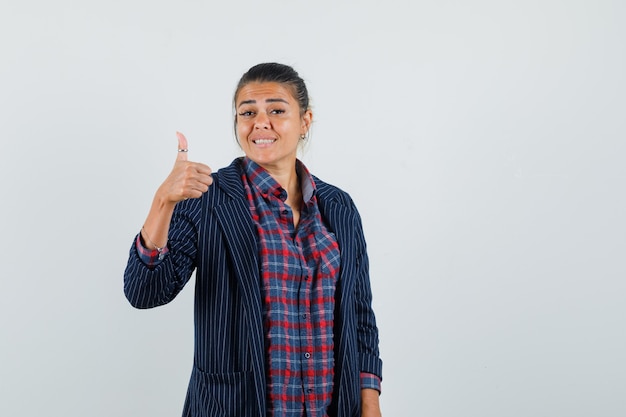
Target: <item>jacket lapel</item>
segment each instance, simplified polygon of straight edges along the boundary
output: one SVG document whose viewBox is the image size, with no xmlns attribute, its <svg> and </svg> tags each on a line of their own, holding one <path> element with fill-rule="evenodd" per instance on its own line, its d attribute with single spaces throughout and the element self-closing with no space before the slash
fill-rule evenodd
<svg viewBox="0 0 626 417">
<path fill-rule="evenodd" d="M 354 214 L 352 208 L 344 202 L 339 200 L 337 191 L 333 188 L 315 178 L 318 192 L 318 203 L 321 215 L 326 225 L 335 235 L 339 245 L 341 256 L 341 267 L 338 285 L 338 296 L 345 292 L 350 291 L 354 285 L 354 271 L 351 269 L 355 267 L 354 262 L 356 258 L 355 247 L 355 243 L 349 239 L 354 234 L 350 232 L 354 226 Z"/>
<path fill-rule="evenodd" d="M 218 174 L 214 176 L 215 183 L 212 185 L 218 187 L 231 197 L 221 204 L 213 207 L 214 214 L 223 231 L 226 240 L 226 244 L 232 263 L 231 267 L 239 285 L 246 317 L 250 328 L 250 335 L 253 372 L 256 378 L 255 385 L 258 389 L 257 398 L 260 408 L 265 398 L 265 379 L 263 340 L 262 307 L 260 291 L 260 283 L 256 231 L 251 216 L 241 179 L 241 173 L 236 159 L 230 166 L 220 170 Z"/>
<path fill-rule="evenodd" d="M 335 295 L 335 336 L 336 394 L 330 407 L 336 415 L 349 415 L 345 409 L 350 408 L 352 396 L 350 392 L 350 370 L 345 368 L 350 364 L 343 360 L 350 351 L 349 343 L 351 339 L 350 335 L 346 333 L 352 327 L 346 321 L 355 316 L 351 312 L 354 300 L 350 294 L 354 294 L 355 278 L 358 272 L 356 243 L 352 239 L 354 235 L 353 230 L 356 225 L 354 210 L 350 203 L 340 196 L 337 190 L 320 181 L 316 177 L 316 184 L 318 192 L 318 203 L 323 220 L 327 226 L 335 235 L 339 245 L 341 255 L 341 267 Z"/>
</svg>

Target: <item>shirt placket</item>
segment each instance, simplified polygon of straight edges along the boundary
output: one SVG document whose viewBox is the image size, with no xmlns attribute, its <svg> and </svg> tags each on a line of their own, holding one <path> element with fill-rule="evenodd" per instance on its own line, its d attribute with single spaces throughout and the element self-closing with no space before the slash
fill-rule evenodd
<svg viewBox="0 0 626 417">
<path fill-rule="evenodd" d="M 303 211 L 299 226 L 296 230 L 293 225 L 293 211 L 284 203 L 285 195 L 277 193 L 282 229 L 288 232 L 288 236 L 291 241 L 296 252 L 301 272 L 294 278 L 293 285 L 297 292 L 297 312 L 298 338 L 297 345 L 300 349 L 296 353 L 299 372 L 299 380 L 302 388 L 305 413 L 307 417 L 315 415 L 315 354 L 312 331 L 311 303 L 312 281 L 312 272 L 307 263 L 303 239 L 306 239 L 306 215 Z"/>
<path fill-rule="evenodd" d="M 315 412 L 315 381 L 314 377 L 315 361 L 315 349 L 312 334 L 311 298 L 312 284 L 313 280 L 311 270 L 308 266 L 306 260 L 305 248 L 303 243 L 301 234 L 297 232 L 295 240 L 296 245 L 299 250 L 299 258 L 302 270 L 298 296 L 299 320 L 299 332 L 302 349 L 302 374 L 303 390 L 307 412 L 307 416 L 313 416 Z"/>
</svg>

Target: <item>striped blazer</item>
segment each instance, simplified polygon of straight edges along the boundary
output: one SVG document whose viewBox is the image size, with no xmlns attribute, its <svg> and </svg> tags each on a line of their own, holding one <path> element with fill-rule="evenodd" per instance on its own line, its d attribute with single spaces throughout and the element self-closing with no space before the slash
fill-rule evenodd
<svg viewBox="0 0 626 417">
<path fill-rule="evenodd" d="M 201 198 L 182 201 L 176 205 L 169 232 L 169 255 L 152 271 L 141 261 L 133 243 L 124 275 L 124 292 L 131 305 L 137 308 L 150 308 L 169 303 L 182 289 L 196 269 L 194 314 L 195 318 L 194 361 L 183 412 L 183 417 L 266 417 L 266 387 L 264 337 L 256 230 L 251 217 L 241 178 L 241 161 L 238 157 L 230 165 L 213 174 L 213 183 Z M 371 305 L 371 294 L 366 246 L 360 217 L 353 202 L 347 193 L 314 177 L 319 207 L 326 226 L 336 235 L 341 253 L 341 269 L 337 284 L 334 321 L 335 375 L 333 400 L 329 412 L 330 417 L 360 417 L 360 371 L 382 376 L 382 362 L 379 357 L 378 331 Z"/>
</svg>

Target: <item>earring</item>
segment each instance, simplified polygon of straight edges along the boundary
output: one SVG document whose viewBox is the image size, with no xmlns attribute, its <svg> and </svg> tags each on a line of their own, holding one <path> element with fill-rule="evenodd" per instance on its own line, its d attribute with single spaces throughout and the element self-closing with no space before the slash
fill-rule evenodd
<svg viewBox="0 0 626 417">
<path fill-rule="evenodd" d="M 300 139 L 304 141 L 305 139 L 306 141 L 306 136 L 307 135 L 304 134 L 300 135 Z"/>
</svg>

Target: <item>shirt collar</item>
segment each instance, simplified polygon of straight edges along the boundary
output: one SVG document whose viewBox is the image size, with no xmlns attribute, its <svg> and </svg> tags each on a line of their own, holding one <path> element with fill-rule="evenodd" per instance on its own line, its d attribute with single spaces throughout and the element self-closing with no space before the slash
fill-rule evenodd
<svg viewBox="0 0 626 417">
<path fill-rule="evenodd" d="M 244 172 L 253 187 L 254 187 L 265 197 L 271 194 L 286 201 L 287 194 L 283 187 L 261 166 L 247 157 L 243 157 L 243 166 Z M 316 189 L 314 181 L 310 173 L 304 164 L 300 160 L 296 159 L 296 171 L 300 180 L 301 189 L 303 197 L 303 201 L 307 203 L 316 195 Z"/>
</svg>

